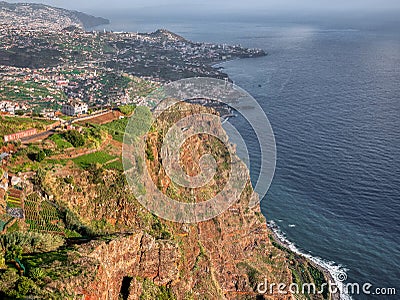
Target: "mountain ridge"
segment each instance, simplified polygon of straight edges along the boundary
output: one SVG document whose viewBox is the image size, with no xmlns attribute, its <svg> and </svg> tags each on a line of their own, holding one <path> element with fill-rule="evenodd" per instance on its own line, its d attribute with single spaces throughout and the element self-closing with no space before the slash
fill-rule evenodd
<svg viewBox="0 0 400 300">
<path fill-rule="evenodd" d="M 109 20 L 102 17 L 97 17 L 78 11 L 65 9 L 37 3 L 11 3 L 4 1 L 0 1 L 0 18 L 5 23 L 10 23 L 22 27 L 26 26 L 35 29 L 43 28 L 60 29 L 70 26 L 75 26 L 86 29 L 101 25 L 110 24 Z"/>
</svg>

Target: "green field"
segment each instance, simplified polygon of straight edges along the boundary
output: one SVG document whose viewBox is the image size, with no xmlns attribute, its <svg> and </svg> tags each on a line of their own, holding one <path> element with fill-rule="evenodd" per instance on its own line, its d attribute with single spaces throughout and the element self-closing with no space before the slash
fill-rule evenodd
<svg viewBox="0 0 400 300">
<path fill-rule="evenodd" d="M 126 127 L 128 123 L 128 119 L 127 118 L 123 118 L 123 119 L 116 120 L 107 124 L 102 125 L 102 129 L 103 128 L 109 132 L 113 137 L 114 140 L 121 142 L 123 142 L 124 135 Z"/>
<path fill-rule="evenodd" d="M 14 208 L 21 208 L 22 204 L 22 200 L 19 198 L 15 197 L 11 195 L 7 195 L 7 207 Z"/>
<path fill-rule="evenodd" d="M 78 157 L 74 159 L 71 160 L 73 160 L 75 164 L 82 168 L 86 168 L 93 164 L 98 163 L 103 165 L 104 164 L 111 160 L 115 159 L 116 157 L 102 151 L 98 151 L 100 152 L 96 152 Z"/>
<path fill-rule="evenodd" d="M 146 133 L 149 129 L 152 122 L 152 114 L 148 107 L 140 106 L 135 108 L 134 112 L 131 118 L 125 118 L 117 120 L 107 124 L 102 125 L 102 128 L 106 130 L 112 135 L 114 140 L 121 142 L 123 142 L 125 131 L 129 121 L 133 122 L 134 126 L 130 124 L 129 131 L 129 136 L 133 137 L 137 137 L 142 135 Z"/>
<path fill-rule="evenodd" d="M 71 148 L 73 148 L 73 145 L 67 141 L 59 134 L 55 134 L 49 138 L 52 141 L 56 144 L 57 148 L 61 150 Z"/>
<path fill-rule="evenodd" d="M 117 161 L 112 162 L 104 165 L 105 168 L 111 170 L 125 171 L 124 170 L 123 165 L 121 160 L 117 160 Z"/>
</svg>

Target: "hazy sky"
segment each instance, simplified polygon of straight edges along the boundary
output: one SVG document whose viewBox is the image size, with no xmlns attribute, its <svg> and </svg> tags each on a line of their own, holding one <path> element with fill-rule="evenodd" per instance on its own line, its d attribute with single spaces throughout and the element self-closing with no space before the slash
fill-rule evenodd
<svg viewBox="0 0 400 300">
<path fill-rule="evenodd" d="M 152 0 L 141 1 L 137 0 L 36 0 L 26 0 L 22 1 L 8 0 L 8 2 L 38 2 L 71 9 L 79 10 L 84 12 L 101 14 L 105 16 L 109 13 L 119 11 L 125 13 L 130 10 L 134 13 L 141 14 L 166 14 L 170 13 L 175 15 L 180 14 L 225 14 L 235 13 L 248 14 L 257 14 L 283 12 L 330 13 L 349 13 L 354 12 L 361 13 L 365 12 L 400 11 L 400 0 L 239 0 Z"/>
</svg>

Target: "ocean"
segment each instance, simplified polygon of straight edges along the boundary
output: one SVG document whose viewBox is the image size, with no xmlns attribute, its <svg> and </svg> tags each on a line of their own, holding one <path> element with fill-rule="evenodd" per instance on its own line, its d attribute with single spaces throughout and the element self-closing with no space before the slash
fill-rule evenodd
<svg viewBox="0 0 400 300">
<path fill-rule="evenodd" d="M 371 293 L 377 288 L 395 288 L 400 293 L 400 181 L 400 27 L 378 21 L 368 27 L 368 20 L 361 24 L 348 22 L 282 22 L 259 18 L 241 21 L 197 20 L 186 20 L 150 19 L 126 16 L 111 17 L 103 13 L 103 17 L 109 17 L 113 23 L 106 29 L 144 32 L 163 27 L 192 40 L 233 44 L 261 48 L 269 53 L 266 57 L 230 61 L 221 65 L 235 83 L 250 93 L 264 109 L 275 133 L 277 148 L 277 169 L 271 188 L 261 203 L 262 211 L 266 218 L 278 225 L 284 235 L 300 251 L 319 259 L 334 272 L 340 268 L 346 269 L 349 283 L 372 284 Z M 259 155 L 256 138 L 246 123 L 240 116 L 229 121 L 243 134 L 250 149 L 252 179 L 256 181 L 259 168 Z M 352 295 L 352 299 L 398 299 L 399 296 L 360 295 Z"/>
</svg>

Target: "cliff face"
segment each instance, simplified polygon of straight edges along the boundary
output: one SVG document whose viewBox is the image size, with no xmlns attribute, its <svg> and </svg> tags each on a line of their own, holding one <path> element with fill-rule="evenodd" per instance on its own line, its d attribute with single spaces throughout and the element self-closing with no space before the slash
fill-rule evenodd
<svg viewBox="0 0 400 300">
<path fill-rule="evenodd" d="M 177 225 L 171 231 L 174 238 L 170 240 L 157 239 L 150 235 L 141 231 L 118 237 L 110 241 L 93 241 L 78 248 L 80 256 L 73 264 L 85 265 L 86 269 L 81 275 L 50 284 L 49 287 L 75 296 L 84 295 L 85 299 L 115 299 L 126 290 L 129 299 L 150 299 L 164 292 L 159 287 L 164 287 L 177 299 L 239 299 L 256 297 L 254 290 L 256 284 L 266 279 L 270 282 L 291 283 L 291 273 L 287 265 L 283 252 L 272 246 L 265 223 L 258 211 L 245 211 L 242 206 L 246 201 L 244 196 L 243 201 L 215 220 L 188 226 Z M 287 299 L 288 297 L 276 295 L 270 299 Z"/>
<path fill-rule="evenodd" d="M 279 294 L 276 289 L 274 294 L 257 295 L 256 285 L 263 282 L 291 284 L 295 280 L 313 280 L 306 277 L 307 262 L 300 262 L 293 254 L 278 246 L 272 239 L 259 207 L 249 208 L 249 201 L 254 195 L 248 178 L 246 187 L 237 202 L 226 211 L 214 219 L 196 224 L 183 224 L 164 221 L 151 214 L 137 202 L 130 192 L 121 174 L 115 172 L 98 169 L 85 171 L 75 169 L 68 165 L 63 169 L 44 177 L 41 185 L 47 194 L 51 194 L 59 204 L 69 208 L 81 222 L 77 228 L 83 228 L 93 236 L 92 241 L 70 247 L 64 268 L 80 267 L 78 271 L 68 271 L 70 275 L 48 283 L 47 289 L 63 294 L 85 299 L 175 299 L 254 299 L 258 297 L 269 299 L 291 299 L 290 295 Z M 149 167 L 158 171 L 153 174 L 153 181 L 161 183 L 166 190 L 172 185 L 160 168 L 160 159 L 157 155 L 158 144 L 166 127 L 177 118 L 182 118 L 188 114 L 193 115 L 206 109 L 200 106 L 184 105 L 184 109 L 174 111 L 174 116 L 157 123 L 148 140 L 149 153 L 153 153 L 152 159 L 147 162 Z M 197 172 L 199 155 L 207 150 L 208 137 L 199 135 L 193 138 L 183 147 L 182 160 L 188 173 Z M 187 192 L 183 188 L 175 191 L 174 196 L 184 202 Z M 74 175 L 74 184 L 67 184 L 59 179 L 68 175 Z M 224 182 L 224 170 L 220 172 L 222 179 L 218 184 Z M 322 299 L 323 295 L 311 296 L 312 299 Z"/>
<path fill-rule="evenodd" d="M 55 282 L 49 285 L 49 288 L 63 291 L 70 295 L 83 296 L 87 299 L 117 299 L 121 293 L 122 283 L 128 279 L 126 288 L 129 295 L 129 299 L 138 299 L 142 289 L 140 282 L 137 278 L 150 278 L 156 285 L 165 285 L 178 279 L 178 267 L 179 261 L 178 248 L 172 241 L 158 241 L 154 238 L 142 232 L 137 232 L 124 237 L 117 238 L 108 242 L 93 241 L 79 248 L 78 250 L 81 256 L 73 263 L 85 265 L 86 269 L 84 273 L 79 276 L 74 277 L 64 281 Z M 87 274 L 93 275 L 88 277 Z"/>
</svg>

